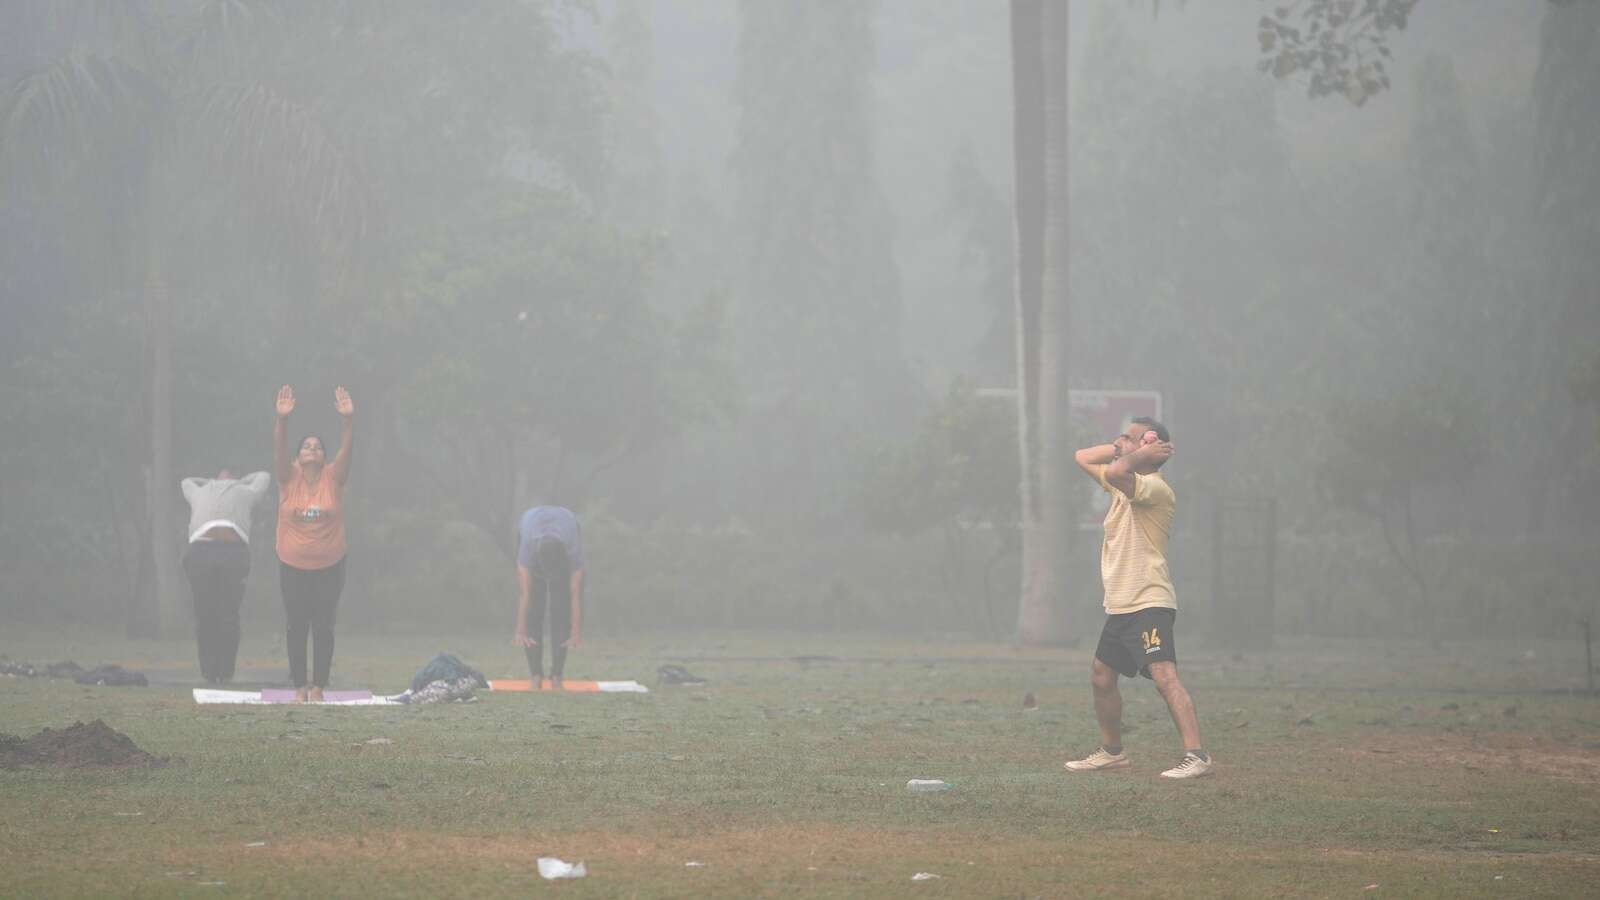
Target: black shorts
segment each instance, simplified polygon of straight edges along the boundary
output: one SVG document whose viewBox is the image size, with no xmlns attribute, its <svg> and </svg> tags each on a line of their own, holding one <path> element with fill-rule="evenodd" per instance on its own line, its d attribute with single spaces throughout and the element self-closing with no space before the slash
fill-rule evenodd
<svg viewBox="0 0 1600 900">
<path fill-rule="evenodd" d="M 1132 677 L 1138 674 L 1150 678 L 1149 664 L 1158 661 L 1176 662 L 1174 628 L 1176 610 L 1163 607 L 1152 607 L 1125 614 L 1109 615 L 1095 652 L 1096 658 L 1125 677 Z"/>
</svg>

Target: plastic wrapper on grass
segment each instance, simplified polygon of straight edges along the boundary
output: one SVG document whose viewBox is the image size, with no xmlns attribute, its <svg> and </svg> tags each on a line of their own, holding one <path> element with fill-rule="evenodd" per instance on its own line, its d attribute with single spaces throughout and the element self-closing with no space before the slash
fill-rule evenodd
<svg viewBox="0 0 1600 900">
<path fill-rule="evenodd" d="M 582 861 L 575 864 L 566 862 L 555 857 L 540 857 L 537 862 L 539 872 L 542 877 L 548 880 L 584 878 L 587 874 L 586 867 Z"/>
</svg>

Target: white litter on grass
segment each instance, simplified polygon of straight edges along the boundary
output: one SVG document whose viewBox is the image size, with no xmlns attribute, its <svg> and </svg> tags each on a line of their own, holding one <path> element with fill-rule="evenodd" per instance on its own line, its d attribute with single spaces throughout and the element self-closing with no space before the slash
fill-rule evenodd
<svg viewBox="0 0 1600 900">
<path fill-rule="evenodd" d="M 585 864 L 581 861 L 575 864 L 569 863 L 554 857 L 540 857 L 537 861 L 538 869 L 541 876 L 548 880 L 553 880 L 567 878 L 581 878 L 587 875 Z"/>
<path fill-rule="evenodd" d="M 377 737 L 365 741 L 365 744 L 372 745 L 386 745 L 393 744 L 394 740 L 384 737 Z"/>
<path fill-rule="evenodd" d="M 199 886 L 226 886 L 226 881 L 203 881 L 196 884 Z"/>
<path fill-rule="evenodd" d="M 687 867 L 704 867 L 705 863 L 697 861 L 689 861 L 684 864 L 686 868 Z"/>
<path fill-rule="evenodd" d="M 934 873 L 926 872 L 918 872 L 912 876 L 911 881 L 923 881 L 941 879 L 942 876 Z"/>
<path fill-rule="evenodd" d="M 943 780 L 935 779 L 914 779 L 907 781 L 907 790 L 914 792 L 924 792 L 941 791 L 950 789 L 951 785 Z"/>
<path fill-rule="evenodd" d="M 133 811 L 131 812 L 114 812 L 113 815 L 120 817 L 133 817 L 142 816 L 143 812 Z"/>
</svg>

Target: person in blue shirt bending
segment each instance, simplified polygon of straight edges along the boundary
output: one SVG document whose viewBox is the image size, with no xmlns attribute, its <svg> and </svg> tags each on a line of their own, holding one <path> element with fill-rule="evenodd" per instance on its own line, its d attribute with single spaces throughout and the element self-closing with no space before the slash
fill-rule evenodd
<svg viewBox="0 0 1600 900">
<path fill-rule="evenodd" d="M 516 561 L 519 596 L 513 644 L 524 648 L 534 689 L 541 689 L 544 676 L 541 642 L 544 638 L 544 623 L 547 604 L 549 608 L 552 689 L 562 689 L 564 665 L 568 651 L 577 648 L 581 641 L 581 606 L 584 578 L 584 558 L 579 521 L 571 510 L 558 506 L 536 506 L 525 512 L 519 520 L 517 532 L 518 547 Z"/>
</svg>

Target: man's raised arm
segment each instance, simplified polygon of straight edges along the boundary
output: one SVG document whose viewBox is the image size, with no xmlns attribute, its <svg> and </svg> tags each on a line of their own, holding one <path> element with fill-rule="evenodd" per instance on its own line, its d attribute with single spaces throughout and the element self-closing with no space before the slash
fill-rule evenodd
<svg viewBox="0 0 1600 900">
<path fill-rule="evenodd" d="M 1115 456 L 1114 445 L 1107 443 L 1077 450 L 1075 454 L 1075 461 L 1084 472 L 1097 481 L 1099 480 L 1098 469 L 1111 463 Z"/>
<path fill-rule="evenodd" d="M 1173 443 L 1155 441 L 1123 455 L 1112 462 L 1105 468 L 1105 482 L 1133 500 L 1137 487 L 1137 481 L 1135 474 L 1142 469 L 1151 466 L 1157 468 L 1173 455 Z"/>
</svg>

